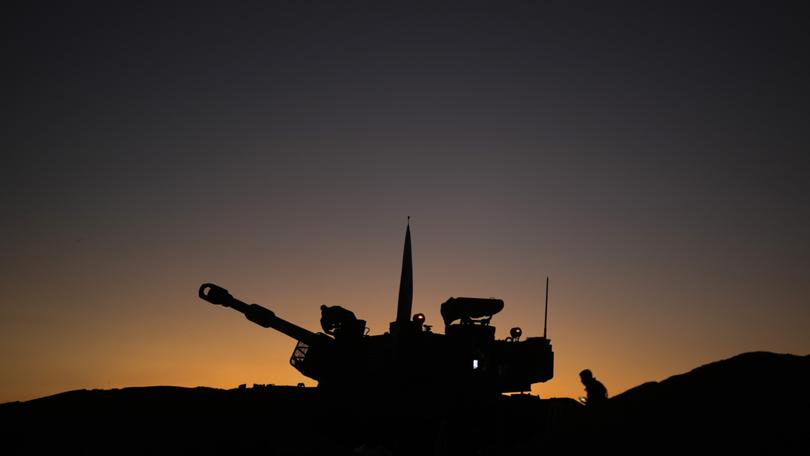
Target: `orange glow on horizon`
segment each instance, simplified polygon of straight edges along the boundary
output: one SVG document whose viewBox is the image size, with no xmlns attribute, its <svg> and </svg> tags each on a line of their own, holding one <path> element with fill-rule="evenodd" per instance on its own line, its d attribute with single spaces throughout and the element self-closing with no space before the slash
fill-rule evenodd
<svg viewBox="0 0 810 456">
<path fill-rule="evenodd" d="M 302 286 L 303 280 L 292 278 L 296 268 L 278 277 L 266 270 L 277 267 L 266 259 L 259 275 L 274 277 L 268 285 L 255 275 L 256 265 L 247 265 L 244 271 L 211 262 L 177 268 L 187 272 L 175 280 L 162 275 L 162 268 L 146 267 L 134 281 L 128 274 L 100 287 L 74 281 L 33 290 L 5 322 L 4 340 L 26 341 L 21 345 L 3 344 L 6 348 L 1 401 L 24 400 L 74 389 L 157 385 L 198 386 L 233 388 L 240 384 L 315 385 L 314 381 L 300 375 L 288 362 L 296 342 L 279 333 L 256 326 L 235 311 L 206 303 L 196 297 L 196 287 L 211 276 L 221 277 L 236 297 L 266 306 L 284 318 L 315 331 L 319 330 L 319 303 L 337 304 L 354 310 L 358 317 L 367 319 L 372 334 L 383 333 L 395 315 L 400 240 L 395 238 L 383 256 L 374 253 L 375 243 L 344 260 L 338 255 L 326 255 L 324 262 L 338 261 L 346 267 L 319 266 L 334 273 L 313 277 L 319 288 Z M 555 351 L 555 377 L 549 383 L 533 385 L 532 393 L 545 397 L 578 397 L 583 393 L 577 372 L 590 367 L 613 395 L 648 381 L 658 380 L 743 351 L 770 348 L 749 342 L 745 333 L 726 332 L 728 339 L 696 337 L 718 328 L 704 312 L 700 321 L 673 303 L 673 314 L 645 315 L 643 308 L 634 306 L 631 297 L 644 290 L 623 290 L 624 296 L 604 292 L 611 283 L 599 282 L 587 294 L 573 284 L 584 279 L 552 276 L 549 312 L 549 335 Z M 545 274 L 491 276 L 488 269 L 428 261 L 427 256 L 438 257 L 438 251 L 422 251 L 417 237 L 415 245 L 415 312 L 425 313 L 428 324 L 439 326 L 438 304 L 451 295 L 494 296 L 505 298 L 506 308 L 493 318 L 499 340 L 507 336 L 510 327 L 522 326 L 525 336 L 542 335 L 542 305 Z M 771 351 L 790 351 L 790 337 L 772 332 Z M 58 319 L 54 302 L 74 306 L 74 311 Z M 362 284 L 348 286 L 361 268 L 367 271 Z M 603 303 L 599 310 L 585 304 L 599 300 Z M 58 300 L 50 293 L 72 291 Z M 127 286 L 138 283 L 152 283 L 149 287 Z M 386 267 L 375 267 L 375 263 L 391 263 Z M 596 313 L 589 320 L 582 312 Z M 359 247 L 346 244 L 346 251 Z"/>
</svg>

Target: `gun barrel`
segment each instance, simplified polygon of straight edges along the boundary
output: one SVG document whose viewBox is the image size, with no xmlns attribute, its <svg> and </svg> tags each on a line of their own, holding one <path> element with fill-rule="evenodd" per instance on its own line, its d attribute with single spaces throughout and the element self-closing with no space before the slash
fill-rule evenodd
<svg viewBox="0 0 810 456">
<path fill-rule="evenodd" d="M 292 338 L 303 342 L 309 345 L 315 344 L 319 339 L 316 334 L 308 330 L 278 317 L 270 310 L 257 304 L 247 304 L 233 297 L 226 289 L 211 283 L 205 283 L 201 285 L 198 293 L 200 298 L 210 303 L 232 308 L 244 314 L 247 319 L 265 328 L 272 328 Z"/>
</svg>

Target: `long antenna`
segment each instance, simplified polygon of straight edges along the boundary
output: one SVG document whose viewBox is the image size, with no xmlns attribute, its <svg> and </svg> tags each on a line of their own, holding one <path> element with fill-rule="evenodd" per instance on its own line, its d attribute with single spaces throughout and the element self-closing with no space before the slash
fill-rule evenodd
<svg viewBox="0 0 810 456">
<path fill-rule="evenodd" d="M 548 307 L 548 303 L 549 281 L 549 277 L 547 276 L 546 284 L 545 303 L 544 324 L 544 339 L 548 338 L 547 337 L 547 323 Z"/>
</svg>

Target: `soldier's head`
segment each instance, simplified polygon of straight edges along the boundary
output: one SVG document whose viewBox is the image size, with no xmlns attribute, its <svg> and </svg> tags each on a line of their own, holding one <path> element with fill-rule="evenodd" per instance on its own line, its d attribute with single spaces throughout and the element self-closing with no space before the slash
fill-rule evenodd
<svg viewBox="0 0 810 456">
<path fill-rule="evenodd" d="M 582 382 L 585 383 L 593 379 L 593 377 L 592 373 L 589 369 L 585 369 L 580 372 L 580 377 Z"/>
</svg>

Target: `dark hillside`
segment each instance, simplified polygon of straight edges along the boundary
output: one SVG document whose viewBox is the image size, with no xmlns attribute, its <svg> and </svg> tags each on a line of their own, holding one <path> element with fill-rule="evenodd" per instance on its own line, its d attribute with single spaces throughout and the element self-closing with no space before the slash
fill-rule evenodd
<svg viewBox="0 0 810 456">
<path fill-rule="evenodd" d="M 659 453 L 676 450 L 692 453 L 707 450 L 807 454 L 810 404 L 810 357 L 756 351 L 706 365 L 659 382 L 646 383 L 614 397 L 602 409 L 589 409 L 570 399 L 540 399 L 530 396 L 509 396 L 447 407 L 419 403 L 405 413 L 385 412 L 385 398 L 326 398 L 315 388 L 268 386 L 230 390 L 204 388 L 154 387 L 72 391 L 30 401 L 0 404 L 2 454 L 74 453 L 79 454 L 268 454 L 273 455 L 380 454 L 380 448 L 394 448 L 396 454 L 546 454 L 556 452 L 645 450 Z"/>
</svg>

